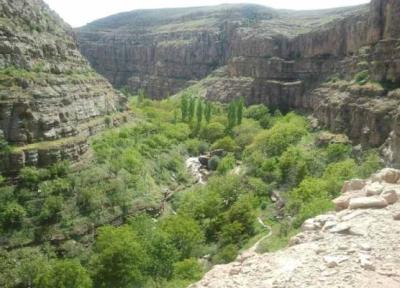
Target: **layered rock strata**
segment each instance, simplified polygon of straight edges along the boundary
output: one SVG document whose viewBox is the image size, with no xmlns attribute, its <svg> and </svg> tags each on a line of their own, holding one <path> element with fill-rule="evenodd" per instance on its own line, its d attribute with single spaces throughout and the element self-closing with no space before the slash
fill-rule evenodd
<svg viewBox="0 0 400 288">
<path fill-rule="evenodd" d="M 107 80 L 95 72 L 81 55 L 76 46 L 71 28 L 66 24 L 40 0 L 24 0 L 18 1 L 0 0 L 0 135 L 12 146 L 13 153 L 3 156 L 0 169 L 7 172 L 27 164 L 49 164 L 51 158 L 60 159 L 70 158 L 74 160 L 87 149 L 86 138 L 106 125 L 104 117 L 124 110 L 126 98 L 114 90 Z"/>
</svg>

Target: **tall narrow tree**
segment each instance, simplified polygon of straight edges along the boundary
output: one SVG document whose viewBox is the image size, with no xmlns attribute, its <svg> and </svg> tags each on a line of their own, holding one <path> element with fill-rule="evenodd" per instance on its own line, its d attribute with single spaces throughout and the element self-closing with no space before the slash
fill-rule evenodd
<svg viewBox="0 0 400 288">
<path fill-rule="evenodd" d="M 242 122 L 243 114 L 244 104 L 244 100 L 242 96 L 238 101 L 237 99 L 237 105 L 236 103 L 237 109 L 237 123 L 239 126 Z"/>
<path fill-rule="evenodd" d="M 186 94 L 184 94 L 181 99 L 181 107 L 182 120 L 183 122 L 187 122 L 188 120 L 188 108 L 189 104 L 188 97 Z"/>
<path fill-rule="evenodd" d="M 189 101 L 189 108 L 188 117 L 189 122 L 192 122 L 195 115 L 196 102 L 196 98 L 192 97 L 191 97 Z"/>
<path fill-rule="evenodd" d="M 235 102 L 231 102 L 228 107 L 228 130 L 232 130 L 236 124 L 237 122 L 237 117 L 236 104 Z"/>
<path fill-rule="evenodd" d="M 208 100 L 205 104 L 205 110 L 204 108 L 205 112 L 204 110 L 205 118 L 206 122 L 209 123 L 211 119 L 212 113 L 212 106 L 210 102 Z"/>
<path fill-rule="evenodd" d="M 197 104 L 196 113 L 197 119 L 197 123 L 200 127 L 203 117 L 203 105 L 202 100 L 198 99 Z"/>
</svg>

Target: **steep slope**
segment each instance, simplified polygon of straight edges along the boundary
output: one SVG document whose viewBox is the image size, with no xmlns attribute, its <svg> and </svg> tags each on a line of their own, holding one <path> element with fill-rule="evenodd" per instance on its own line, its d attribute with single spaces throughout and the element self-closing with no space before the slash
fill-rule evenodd
<svg viewBox="0 0 400 288">
<path fill-rule="evenodd" d="M 125 98 L 115 91 L 107 81 L 93 70 L 77 50 L 71 29 L 40 0 L 24 0 L 18 1 L 0 0 L 0 133 L 10 145 L 18 145 L 11 154 L 3 156 L 0 166 L 0 170 L 11 172 L 26 164 L 35 165 L 46 165 L 57 160 L 76 158 L 87 150 L 85 138 L 105 126 L 104 116 L 124 109 Z"/>
<path fill-rule="evenodd" d="M 350 209 L 346 209 L 339 212 L 322 215 L 306 221 L 303 225 L 303 232 L 292 238 L 290 247 L 277 252 L 260 255 L 254 252 L 245 252 L 234 262 L 230 264 L 215 266 L 199 283 L 189 286 L 193 288 L 207 287 L 212 288 L 257 287 L 270 288 L 315 287 L 370 288 L 377 287 L 394 288 L 400 286 L 400 273 L 399 252 L 396 248 L 400 231 L 399 221 L 400 217 L 400 188 L 399 181 L 400 171 L 386 169 L 366 181 L 357 180 L 348 182 L 343 188 L 350 199 Z M 371 197 L 364 197 L 365 193 Z"/>
</svg>

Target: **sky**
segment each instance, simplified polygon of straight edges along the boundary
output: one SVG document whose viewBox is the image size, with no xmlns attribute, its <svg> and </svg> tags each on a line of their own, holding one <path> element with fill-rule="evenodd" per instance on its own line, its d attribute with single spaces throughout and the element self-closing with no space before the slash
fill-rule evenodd
<svg viewBox="0 0 400 288">
<path fill-rule="evenodd" d="M 137 9 L 167 8 L 176 7 L 190 7 L 216 5 L 224 3 L 252 3 L 259 4 L 275 8 L 300 10 L 321 9 L 356 5 L 370 2 L 370 0 L 43 0 L 54 10 L 68 23 L 74 27 L 79 27 L 97 19 L 121 12 L 131 11 Z"/>
</svg>

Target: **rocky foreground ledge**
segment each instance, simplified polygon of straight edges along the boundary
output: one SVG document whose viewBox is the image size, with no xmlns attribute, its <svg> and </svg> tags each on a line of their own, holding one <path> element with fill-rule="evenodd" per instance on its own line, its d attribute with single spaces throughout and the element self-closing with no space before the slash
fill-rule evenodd
<svg viewBox="0 0 400 288">
<path fill-rule="evenodd" d="M 314 287 L 345 288 L 396 288 L 400 287 L 400 171 L 387 168 L 365 180 L 352 180 L 345 183 L 342 196 L 334 200 L 337 211 L 308 220 L 302 226 L 303 232 L 292 238 L 289 247 L 278 252 L 259 255 L 253 252 L 245 252 L 233 263 L 215 266 L 201 281 L 191 286 L 191 288 L 210 287 L 217 288 L 243 287 L 284 288 L 310 288 Z"/>
</svg>

